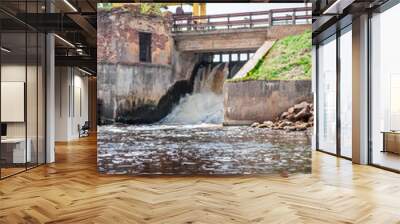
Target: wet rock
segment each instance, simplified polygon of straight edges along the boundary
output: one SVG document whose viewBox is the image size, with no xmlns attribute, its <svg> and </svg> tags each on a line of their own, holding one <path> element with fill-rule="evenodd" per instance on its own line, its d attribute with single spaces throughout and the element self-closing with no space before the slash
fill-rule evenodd
<svg viewBox="0 0 400 224">
<path fill-rule="evenodd" d="M 285 129 L 287 131 L 296 131 L 296 127 L 294 126 L 286 126 Z"/>
<path fill-rule="evenodd" d="M 260 123 L 256 122 L 255 122 L 250 126 L 252 127 L 256 127 L 260 125 Z"/>
<path fill-rule="evenodd" d="M 284 126 L 284 127 L 293 125 L 293 122 L 284 120 L 281 125 Z"/>
<path fill-rule="evenodd" d="M 261 124 L 256 127 L 258 128 L 269 128 L 271 127 L 265 124 Z"/>
<path fill-rule="evenodd" d="M 295 105 L 294 108 L 295 111 L 300 111 L 306 108 L 309 108 L 310 104 L 305 101 L 304 101 L 300 103 Z"/>
<path fill-rule="evenodd" d="M 271 121 L 264 121 L 263 123 L 258 125 L 257 127 L 260 128 L 270 128 L 275 124 Z"/>
<path fill-rule="evenodd" d="M 303 131 L 310 127 L 314 126 L 313 104 L 304 101 L 295 105 L 284 112 L 279 116 L 274 119 L 274 121 L 265 121 L 261 124 L 256 122 L 251 125 L 253 127 L 255 126 L 259 128 L 268 128 L 274 130 L 297 131 Z"/>
<path fill-rule="evenodd" d="M 264 124 L 272 126 L 274 123 L 271 121 L 264 121 L 263 124 Z"/>
<path fill-rule="evenodd" d="M 307 129 L 307 124 L 306 123 L 304 124 L 300 124 L 295 126 L 295 127 L 297 131 L 303 131 Z"/>
<path fill-rule="evenodd" d="M 283 129 L 287 131 L 303 131 L 309 127 L 311 127 L 314 125 L 313 120 L 314 120 L 313 113 L 313 106 L 312 104 L 305 101 L 295 105 L 294 106 L 289 108 L 288 111 L 282 113 L 281 116 L 276 119 L 274 126 L 276 126 L 278 130 L 283 128 Z"/>
<path fill-rule="evenodd" d="M 287 118 L 288 120 L 292 121 L 296 120 L 294 119 L 295 115 L 295 114 L 292 113 L 288 115 Z"/>
<path fill-rule="evenodd" d="M 289 112 L 283 112 L 280 118 L 282 120 L 286 119 L 289 114 Z"/>
<path fill-rule="evenodd" d="M 264 121 L 263 124 L 268 126 L 270 129 L 273 125 L 274 127 L 274 122 L 270 121 Z"/>
<path fill-rule="evenodd" d="M 294 116 L 294 119 L 297 120 L 308 120 L 312 115 L 308 106 L 306 107 L 305 107 Z"/>
</svg>

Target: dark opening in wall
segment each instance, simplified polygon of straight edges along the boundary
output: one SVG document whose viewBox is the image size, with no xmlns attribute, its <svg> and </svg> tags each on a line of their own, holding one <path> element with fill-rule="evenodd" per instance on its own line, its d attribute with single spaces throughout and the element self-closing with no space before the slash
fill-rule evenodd
<svg viewBox="0 0 400 224">
<path fill-rule="evenodd" d="M 151 62 L 151 33 L 146 33 L 140 32 L 139 35 L 139 43 L 140 53 L 139 58 L 140 62 Z"/>
</svg>

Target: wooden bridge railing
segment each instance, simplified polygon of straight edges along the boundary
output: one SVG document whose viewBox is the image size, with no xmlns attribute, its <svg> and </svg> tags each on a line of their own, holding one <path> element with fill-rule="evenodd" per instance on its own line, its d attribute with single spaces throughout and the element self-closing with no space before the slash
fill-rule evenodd
<svg viewBox="0 0 400 224">
<path fill-rule="evenodd" d="M 173 32 L 188 32 L 197 31 L 218 30 L 235 29 L 246 28 L 269 27 L 275 25 L 310 24 L 312 16 L 311 7 L 299 7 L 297 8 L 293 8 L 275 9 L 266 11 L 262 11 L 238 13 L 222 14 L 202 16 L 180 15 L 173 15 Z"/>
</svg>

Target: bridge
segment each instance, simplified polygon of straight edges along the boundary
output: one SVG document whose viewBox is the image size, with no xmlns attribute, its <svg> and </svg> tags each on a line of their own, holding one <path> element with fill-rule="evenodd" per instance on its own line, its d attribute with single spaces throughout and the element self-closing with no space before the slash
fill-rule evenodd
<svg viewBox="0 0 400 224">
<path fill-rule="evenodd" d="M 195 52 L 228 52 L 233 51 L 254 52 L 268 40 L 275 40 L 289 35 L 293 35 L 301 33 L 308 29 L 311 29 L 311 7 L 300 7 L 296 8 L 292 8 L 276 9 L 264 11 L 223 14 L 202 16 L 180 15 L 173 15 L 172 27 L 172 31 L 178 51 Z"/>
</svg>

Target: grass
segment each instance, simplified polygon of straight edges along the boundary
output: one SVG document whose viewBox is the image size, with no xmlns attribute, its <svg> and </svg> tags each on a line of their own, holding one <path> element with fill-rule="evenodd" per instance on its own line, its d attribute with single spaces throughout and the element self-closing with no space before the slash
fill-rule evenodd
<svg viewBox="0 0 400 224">
<path fill-rule="evenodd" d="M 307 80 L 311 79 L 311 69 L 312 65 L 311 54 L 312 45 L 311 40 L 311 31 L 305 31 L 304 34 L 289 36 L 276 41 L 268 53 L 263 58 L 259 60 L 254 68 L 247 73 L 245 77 L 228 80 L 233 82 L 237 81 L 258 80 Z"/>
</svg>

